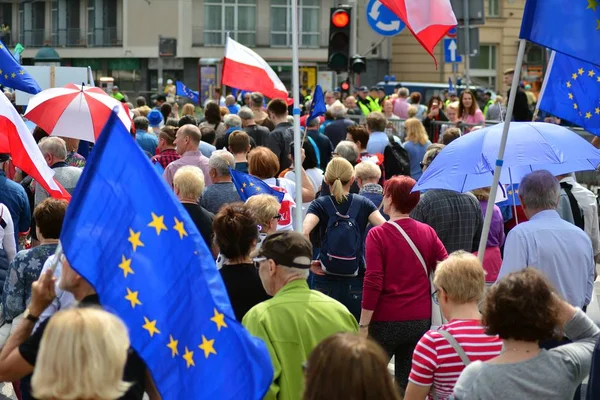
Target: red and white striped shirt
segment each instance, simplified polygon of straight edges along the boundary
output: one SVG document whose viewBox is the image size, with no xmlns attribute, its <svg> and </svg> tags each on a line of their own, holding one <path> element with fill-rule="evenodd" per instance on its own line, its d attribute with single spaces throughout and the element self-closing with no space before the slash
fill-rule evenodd
<svg viewBox="0 0 600 400">
<path fill-rule="evenodd" d="M 454 386 L 465 366 L 456 352 L 449 343 L 439 332 L 430 330 L 421 338 L 414 351 L 413 355 L 411 372 L 409 378 L 410 382 L 420 386 L 429 386 L 434 385 L 432 389 L 436 391 L 439 400 L 450 398 Z M 471 361 L 486 361 L 499 355 L 502 349 L 502 340 L 495 336 L 487 336 L 479 320 L 452 320 L 440 328 L 449 332 L 461 346 Z M 431 393 L 428 398 L 433 399 Z"/>
</svg>

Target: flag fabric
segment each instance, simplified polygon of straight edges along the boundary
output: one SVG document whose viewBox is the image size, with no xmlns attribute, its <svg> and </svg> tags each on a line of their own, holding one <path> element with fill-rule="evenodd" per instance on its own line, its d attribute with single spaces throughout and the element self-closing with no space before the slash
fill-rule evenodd
<svg viewBox="0 0 600 400">
<path fill-rule="evenodd" d="M 600 136 L 600 68 L 592 64 L 555 52 L 553 56 L 553 61 L 545 79 L 543 92 L 540 96 L 539 108 L 547 112 L 580 126 L 594 135 Z"/>
<path fill-rule="evenodd" d="M 54 171 L 49 167 L 33 137 L 30 130 L 17 111 L 13 106 L 6 96 L 0 96 L 0 153 L 10 153 L 14 165 L 29 175 L 48 192 L 51 197 L 69 200 L 72 196 L 54 178 Z"/>
<path fill-rule="evenodd" d="M 94 87 L 95 87 L 95 83 L 94 79 L 93 72 L 90 66 L 88 66 L 88 82 L 89 86 Z"/>
<path fill-rule="evenodd" d="M 164 400 L 195 399 L 262 399 L 272 382 L 273 371 L 268 350 L 263 342 L 251 336 L 236 319 L 223 282 L 210 252 L 192 220 L 172 191 L 153 169 L 151 164 L 117 116 L 113 113 L 92 152 L 76 189 L 62 229 L 61 242 L 66 256 L 74 269 L 94 287 L 103 306 L 123 319 L 128 326 L 132 346 L 146 363 Z"/>
<path fill-rule="evenodd" d="M 314 91 L 312 101 L 310 106 L 309 115 L 307 122 L 317 117 L 325 114 L 327 110 L 326 108 L 326 104 L 324 100 L 324 95 L 321 86 L 317 84 Z"/>
<path fill-rule="evenodd" d="M 15 59 L 19 64 L 21 60 L 21 54 L 24 50 L 25 48 L 23 47 L 21 43 L 17 43 L 12 53 Z"/>
<path fill-rule="evenodd" d="M 524 11 L 520 34 L 520 38 L 585 61 L 600 65 L 600 42 L 597 37 L 597 33 L 600 28 L 600 2 L 596 0 L 575 0 L 571 1 L 561 0 L 527 0 Z"/>
<path fill-rule="evenodd" d="M 511 185 L 507 185 L 505 191 L 506 189 L 506 199 L 503 201 L 498 201 L 495 203 L 499 206 L 511 206 L 515 205 L 518 206 L 520 205 L 520 201 L 518 195 L 518 184 L 515 184 Z"/>
<path fill-rule="evenodd" d="M 438 43 L 447 33 L 451 29 L 457 25 L 457 21 L 451 6 L 450 0 L 381 0 L 379 1 L 403 21 L 424 49 L 432 56 L 437 68 L 437 61 L 434 55 L 433 50 Z"/>
<path fill-rule="evenodd" d="M 259 194 L 267 194 L 276 197 L 279 203 L 282 203 L 285 193 L 276 190 L 260 179 L 246 173 L 229 168 L 233 183 L 240 196 L 241 200 L 245 202 L 251 196 Z"/>
<path fill-rule="evenodd" d="M 190 89 L 180 81 L 176 81 L 176 94 L 177 96 L 186 97 L 192 100 L 194 103 L 199 104 L 199 93 Z"/>
<path fill-rule="evenodd" d="M 222 84 L 227 86 L 249 91 L 257 91 L 272 99 L 276 98 L 287 99 L 288 93 L 285 86 L 267 62 L 251 49 L 242 45 L 229 37 L 228 36 L 226 45 L 222 76 Z"/>
<path fill-rule="evenodd" d="M 1 40 L 0 42 L 0 84 L 6 87 L 22 91 L 27 93 L 34 94 L 41 92 L 41 89 L 38 84 L 32 76 L 24 70 Z"/>
<path fill-rule="evenodd" d="M 454 88 L 453 83 L 451 78 L 449 76 L 448 81 L 448 91 L 449 93 L 453 93 L 454 92 Z"/>
</svg>

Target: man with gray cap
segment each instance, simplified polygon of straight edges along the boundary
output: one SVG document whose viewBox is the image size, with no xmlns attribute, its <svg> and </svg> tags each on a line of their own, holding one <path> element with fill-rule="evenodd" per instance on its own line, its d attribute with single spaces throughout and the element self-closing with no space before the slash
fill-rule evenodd
<svg viewBox="0 0 600 400">
<path fill-rule="evenodd" d="M 304 378 L 301 366 L 318 343 L 330 335 L 340 332 L 358 332 L 358 322 L 341 303 L 319 292 L 309 289 L 307 281 L 312 258 L 312 247 L 309 241 L 297 232 L 283 231 L 267 236 L 260 249 L 255 252 L 253 259 L 266 292 L 274 297 L 253 307 L 245 316 L 242 322 L 251 334 L 260 338 L 265 342 L 270 353 L 274 371 L 273 381 L 265 398 L 296 399 L 302 395 Z"/>
<path fill-rule="evenodd" d="M 254 113 L 249 107 L 242 107 L 237 115 L 241 118 L 243 131 L 245 131 L 254 142 L 256 146 L 266 146 L 267 144 L 269 133 L 269 129 L 263 126 L 257 125 L 254 119 L 255 118 Z"/>
</svg>

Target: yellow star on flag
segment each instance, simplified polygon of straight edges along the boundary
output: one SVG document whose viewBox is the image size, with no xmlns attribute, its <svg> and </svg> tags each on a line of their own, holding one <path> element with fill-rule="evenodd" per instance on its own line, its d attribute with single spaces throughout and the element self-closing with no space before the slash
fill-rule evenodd
<svg viewBox="0 0 600 400">
<path fill-rule="evenodd" d="M 249 185 L 250 187 L 254 186 L 254 183 L 251 182 Z"/>
<path fill-rule="evenodd" d="M 19 73 L 20 75 L 24 75 L 25 73 L 25 71 L 24 70 L 20 70 Z"/>
<path fill-rule="evenodd" d="M 156 333 L 160 334 L 160 332 L 156 326 L 156 320 L 151 321 L 146 317 L 144 317 L 145 324 L 143 326 L 144 329 L 148 331 L 151 337 Z"/>
<path fill-rule="evenodd" d="M 6 79 L 8 79 L 9 75 L 7 74 L 5 74 L 4 77 Z"/>
<path fill-rule="evenodd" d="M 213 346 L 214 344 L 214 339 L 208 341 L 204 335 L 202 335 L 202 344 L 198 346 L 198 347 L 204 351 L 205 358 L 208 358 L 210 354 L 217 354 Z"/>
<path fill-rule="evenodd" d="M 595 29 L 600 30 L 600 20 L 597 19 L 596 21 L 597 23 L 597 28 Z"/>
<path fill-rule="evenodd" d="M 132 268 L 131 267 L 131 259 L 127 259 L 123 254 L 122 256 L 122 260 L 118 267 L 123 270 L 123 274 L 125 278 L 126 278 L 128 274 L 134 274 L 134 272 Z"/>
<path fill-rule="evenodd" d="M 261 188 L 257 186 L 255 189 L 257 193 L 258 192 L 262 189 Z"/>
<path fill-rule="evenodd" d="M 588 2 L 588 7 L 587 5 L 586 9 L 591 9 L 595 12 L 598 4 L 597 4 L 596 0 L 587 0 Z"/>
<path fill-rule="evenodd" d="M 571 85 L 570 81 L 567 81 L 566 86 L 569 88 L 571 88 Z"/>
<path fill-rule="evenodd" d="M 584 71 L 583 67 L 582 69 L 581 67 L 579 70 L 578 68 L 578 73 L 579 75 L 583 75 Z"/>
<path fill-rule="evenodd" d="M 578 109 L 578 105 L 575 103 L 574 102 L 573 107 L 574 109 Z"/>
<path fill-rule="evenodd" d="M 161 231 L 163 230 L 167 231 L 167 227 L 164 223 L 164 216 L 158 216 L 154 213 L 152 212 L 151 214 L 152 218 L 152 222 L 147 225 L 156 229 L 156 232 L 159 237 Z"/>
<path fill-rule="evenodd" d="M 11 76 L 12 78 L 16 78 L 16 73 L 12 73 Z"/>
<path fill-rule="evenodd" d="M 138 298 L 139 291 L 132 292 L 129 288 L 126 288 L 128 294 L 124 298 L 131 302 L 132 309 L 133 307 L 134 309 L 136 305 L 142 305 L 141 301 Z"/>
<path fill-rule="evenodd" d="M 3 49 L 4 47 L 4 46 L 0 44 L 0 49 Z"/>
<path fill-rule="evenodd" d="M 572 73 L 572 77 L 575 81 L 578 77 L 578 76 L 575 72 L 573 75 Z"/>
<path fill-rule="evenodd" d="M 592 116 L 591 112 L 587 112 L 585 115 L 586 120 L 587 119 L 590 119 Z"/>
<path fill-rule="evenodd" d="M 185 348 L 185 353 L 183 356 L 183 357 L 186 361 L 187 368 L 190 368 L 190 366 L 195 366 L 195 364 L 193 358 L 193 351 L 190 351 L 186 346 Z"/>
<path fill-rule="evenodd" d="M 245 181 L 242 185 L 244 188 L 248 185 L 246 183 Z"/>
<path fill-rule="evenodd" d="M 573 94 L 571 93 L 568 94 L 569 99 L 573 100 L 571 99 L 573 99 Z"/>
<path fill-rule="evenodd" d="M 214 322 L 217 326 L 218 331 L 220 332 L 220 329 L 223 327 L 227 328 L 228 327 L 224 319 L 224 315 L 223 313 L 219 313 L 217 309 L 215 307 L 214 310 L 214 316 L 210 320 Z"/>
<path fill-rule="evenodd" d="M 184 227 L 183 221 L 179 221 L 175 216 L 174 218 L 175 222 L 175 226 L 172 228 L 175 230 L 179 233 L 180 237 L 180 239 L 183 239 L 184 236 L 188 236 L 188 235 Z"/>
<path fill-rule="evenodd" d="M 0 70 L 0 75 L 4 74 L 3 73 L 3 71 L 1 68 Z"/>
<path fill-rule="evenodd" d="M 141 241 L 140 238 L 141 232 L 134 232 L 130 227 L 129 229 L 130 235 L 128 239 L 128 240 L 132 245 L 134 253 L 138 247 L 144 247 L 144 245 Z"/>
<path fill-rule="evenodd" d="M 593 70 L 589 70 L 591 71 L 588 71 L 588 76 L 591 77 L 595 76 L 595 72 Z"/>
<path fill-rule="evenodd" d="M 178 352 L 177 345 L 178 347 L 178 341 L 176 340 L 170 335 L 169 338 L 169 344 L 167 344 L 167 347 L 172 350 L 172 355 L 173 359 L 176 355 L 180 354 Z"/>
<path fill-rule="evenodd" d="M 596 107 L 598 108 L 595 108 L 595 114 L 600 114 L 600 108 Z"/>
<path fill-rule="evenodd" d="M 600 83 L 600 76 L 598 77 L 597 78 L 597 82 Z"/>
</svg>

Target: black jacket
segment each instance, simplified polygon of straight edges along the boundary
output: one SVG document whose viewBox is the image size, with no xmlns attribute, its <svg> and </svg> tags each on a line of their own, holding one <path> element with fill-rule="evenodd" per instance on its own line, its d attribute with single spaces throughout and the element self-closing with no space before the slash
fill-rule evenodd
<svg viewBox="0 0 600 400">
<path fill-rule="evenodd" d="M 284 122 L 277 125 L 273 131 L 269 134 L 266 146 L 273 151 L 278 158 L 280 165 L 280 169 L 277 174 L 277 175 L 292 165 L 288 156 L 290 152 L 290 146 L 293 139 L 293 124 L 286 122 Z"/>
</svg>

